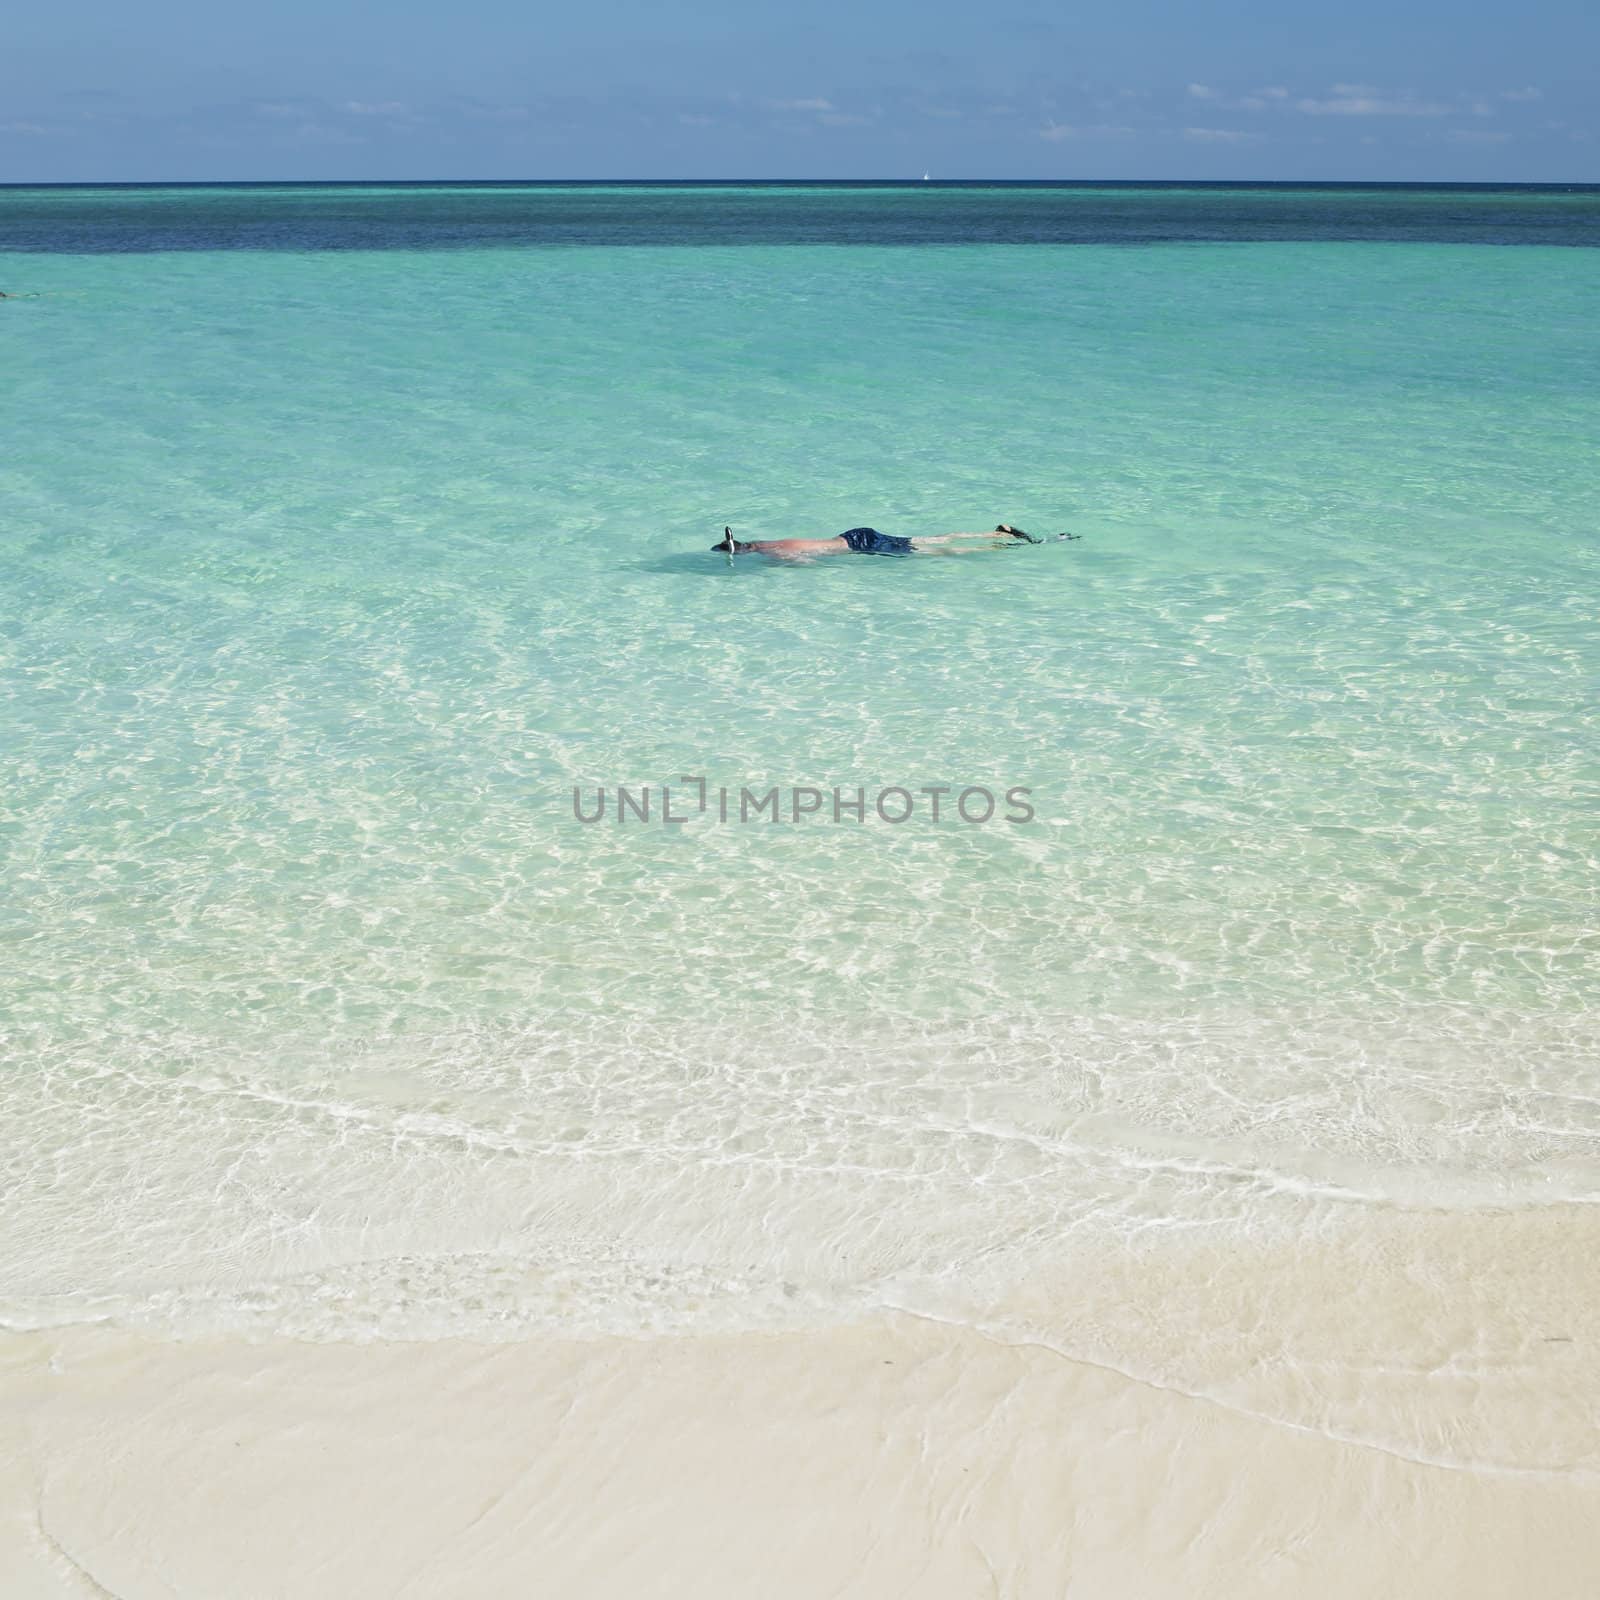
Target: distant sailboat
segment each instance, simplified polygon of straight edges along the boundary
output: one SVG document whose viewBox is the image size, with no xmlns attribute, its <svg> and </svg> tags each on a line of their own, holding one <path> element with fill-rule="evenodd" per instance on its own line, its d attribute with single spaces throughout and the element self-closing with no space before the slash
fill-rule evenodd
<svg viewBox="0 0 1600 1600">
<path fill-rule="evenodd" d="M 930 181 L 930 176 L 929 172 L 925 171 L 923 175 L 922 181 L 926 182 Z"/>
</svg>

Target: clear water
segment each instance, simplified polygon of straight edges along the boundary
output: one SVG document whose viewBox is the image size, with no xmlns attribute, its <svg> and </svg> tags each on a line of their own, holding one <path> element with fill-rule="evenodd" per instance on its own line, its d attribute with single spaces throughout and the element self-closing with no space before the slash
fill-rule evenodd
<svg viewBox="0 0 1600 1600">
<path fill-rule="evenodd" d="M 169 1331 L 238 1326 L 322 1337 L 785 1325 L 908 1304 L 994 1318 L 1018 1287 L 1129 1239 L 1290 1241 L 1385 1213 L 1596 1199 L 1600 584 L 1600 261 L 1597 192 L 911 189 L 56 190 L 0 194 L 0 302 L 0 755 L 0 1178 L 6 1189 L 0 1313 L 14 1327 L 104 1317 Z M 672 783 L 685 773 L 727 786 L 1027 786 L 1033 822 L 578 823 L 572 788 Z M 1001 519 L 1082 539 L 947 559 L 730 565 L 707 548 L 728 522 L 741 537 L 988 527 Z"/>
</svg>

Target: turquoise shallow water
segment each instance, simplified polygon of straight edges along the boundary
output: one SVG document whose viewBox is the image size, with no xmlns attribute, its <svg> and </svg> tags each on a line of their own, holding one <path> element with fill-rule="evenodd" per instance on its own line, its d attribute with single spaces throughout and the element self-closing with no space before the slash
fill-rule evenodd
<svg viewBox="0 0 1600 1600">
<path fill-rule="evenodd" d="M 324 1335 L 780 1324 L 956 1292 L 974 1316 L 1083 1243 L 1165 1230 L 1292 1236 L 1369 1207 L 1468 1207 L 1596 1197 L 1596 1119 L 1600 262 L 1566 213 L 1526 212 L 1558 241 L 1510 248 L 1432 241 L 1438 196 L 1403 243 L 1312 237 L 1274 243 L 1194 197 L 1118 199 L 1148 236 L 1181 212 L 1185 243 L 908 243 L 892 197 L 853 196 L 856 243 L 583 242 L 581 216 L 552 247 L 452 235 L 448 249 L 385 235 L 378 193 L 338 248 L 223 246 L 204 195 L 82 196 L 54 251 L 31 197 L 0 287 L 41 296 L 1 305 L 0 797 L 6 1319 L 17 1324 L 107 1316 L 164 1329 L 245 1325 Z M 725 786 L 1027 786 L 1031 823 L 579 824 L 572 789 L 669 784 L 688 773 Z M 1002 519 L 1081 540 L 939 560 L 726 564 L 714 538 L 984 528 Z M 943 232 L 983 210 L 967 191 Z"/>
</svg>

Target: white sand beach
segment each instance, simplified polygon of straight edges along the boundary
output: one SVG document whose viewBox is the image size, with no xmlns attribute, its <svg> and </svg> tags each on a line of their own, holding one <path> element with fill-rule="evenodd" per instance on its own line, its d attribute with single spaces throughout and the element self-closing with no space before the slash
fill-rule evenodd
<svg viewBox="0 0 1600 1600">
<path fill-rule="evenodd" d="M 1398 1223 L 1364 1258 L 1383 1281 L 1340 1285 L 1353 1256 L 1250 1264 L 1264 1321 L 1239 1326 L 1234 1394 L 1277 1409 L 1277 1416 L 911 1315 L 807 1333 L 513 1343 L 329 1344 L 215 1339 L 175 1343 L 90 1327 L 6 1338 L 0 1380 L 0 1563 L 7 1600 L 110 1595 L 120 1600 L 376 1600 L 380 1597 L 591 1596 L 1073 1596 L 1076 1600 L 1319 1597 L 1588 1600 L 1600 1575 L 1600 1468 L 1592 1281 L 1565 1271 L 1595 1258 L 1592 1219 L 1572 1210 Z M 1200 1282 L 1179 1272 L 1135 1290 L 1125 1309 L 1158 1342 Z M 1238 1289 L 1197 1258 L 1215 1293 L 1195 1303 L 1194 1350 L 1204 1352 L 1239 1308 Z M 1413 1270 L 1428 1233 L 1453 1236 L 1473 1282 L 1426 1281 Z M 1321 1281 L 1320 1302 L 1281 1343 L 1268 1318 Z M 1452 1293 L 1477 1332 L 1465 1348 L 1443 1348 Z M 1330 1435 L 1386 1427 L 1387 1445 Z M 1455 1464 L 1418 1460 L 1431 1429 L 1431 1448 Z"/>
</svg>

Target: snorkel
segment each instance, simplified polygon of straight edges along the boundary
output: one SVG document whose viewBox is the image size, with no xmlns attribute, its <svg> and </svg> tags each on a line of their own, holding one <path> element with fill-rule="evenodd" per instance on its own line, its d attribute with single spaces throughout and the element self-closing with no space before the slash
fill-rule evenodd
<svg viewBox="0 0 1600 1600">
<path fill-rule="evenodd" d="M 733 558 L 735 554 L 749 549 L 749 544 L 734 539 L 731 533 L 731 528 L 725 526 L 724 533 L 724 539 L 710 548 L 714 551 L 722 551 L 726 553 L 729 565 L 733 565 Z"/>
</svg>

